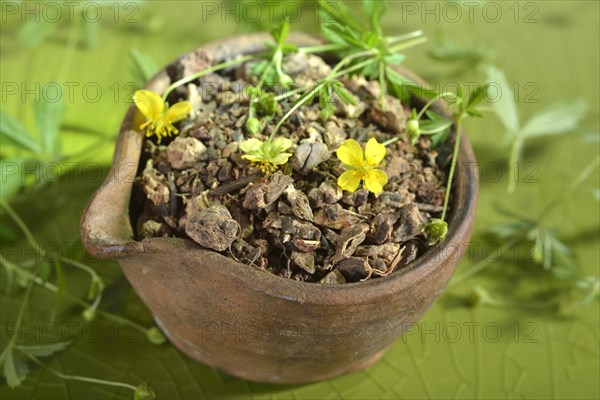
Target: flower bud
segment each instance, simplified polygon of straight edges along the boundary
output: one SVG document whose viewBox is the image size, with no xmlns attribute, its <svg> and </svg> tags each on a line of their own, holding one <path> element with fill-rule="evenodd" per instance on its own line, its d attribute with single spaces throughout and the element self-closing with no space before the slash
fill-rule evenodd
<svg viewBox="0 0 600 400">
<path fill-rule="evenodd" d="M 406 133 L 412 145 L 414 145 L 420 136 L 421 135 L 419 121 L 416 119 L 412 119 L 412 118 L 407 121 L 406 129 Z"/>
<path fill-rule="evenodd" d="M 166 340 L 166 339 L 162 332 L 156 327 L 151 327 L 153 328 L 148 329 L 146 335 L 148 340 L 153 344 L 158 345 L 163 344 Z"/>
<path fill-rule="evenodd" d="M 258 134 L 262 129 L 260 121 L 256 118 L 252 117 L 247 119 L 246 124 L 245 123 L 246 130 L 249 134 L 254 135 Z"/>
<path fill-rule="evenodd" d="M 152 400 L 156 399 L 156 396 L 152 389 L 149 386 L 145 384 L 140 384 L 142 385 L 137 386 L 134 393 L 134 400 Z"/>
<path fill-rule="evenodd" d="M 96 310 L 92 308 L 88 308 L 84 310 L 82 314 L 84 318 L 87 322 L 91 322 L 95 318 L 96 314 Z"/>
<path fill-rule="evenodd" d="M 428 244 L 433 245 L 444 240 L 448 232 L 448 226 L 446 222 L 440 219 L 436 218 L 432 218 L 428 224 L 423 228 L 423 232 L 427 234 L 428 240 Z"/>
</svg>

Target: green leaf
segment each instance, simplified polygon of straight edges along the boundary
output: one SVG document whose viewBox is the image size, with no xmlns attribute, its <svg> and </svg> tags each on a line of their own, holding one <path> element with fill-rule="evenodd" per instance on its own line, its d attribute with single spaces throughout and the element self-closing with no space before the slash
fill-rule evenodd
<svg viewBox="0 0 600 400">
<path fill-rule="evenodd" d="M 393 54 L 392 54 L 385 57 L 384 60 L 387 65 L 397 65 L 402 63 L 406 58 L 403 54 L 397 53 Z"/>
<path fill-rule="evenodd" d="M 336 83 L 333 87 L 333 90 L 335 93 L 344 104 L 349 105 L 347 104 L 357 105 L 358 103 L 357 101 L 354 97 L 350 92 L 346 90 L 342 83 L 340 81 L 336 81 Z"/>
<path fill-rule="evenodd" d="M 271 34 L 274 40 L 278 45 L 279 47 L 283 46 L 284 43 L 287 38 L 288 34 L 289 36 L 290 26 L 289 21 L 285 20 L 284 20 L 276 27 L 271 30 Z"/>
<path fill-rule="evenodd" d="M 37 131 L 41 137 L 43 149 L 47 155 L 58 158 L 60 154 L 59 139 L 59 134 L 64 112 L 64 104 L 61 96 L 56 102 L 49 102 L 46 96 L 40 95 L 40 101 L 34 103 L 34 108 Z"/>
<path fill-rule="evenodd" d="M 442 120 L 424 120 L 420 121 L 420 128 L 421 134 L 425 135 L 429 135 L 442 132 L 448 129 L 452 126 L 452 121 L 448 120 Z"/>
<path fill-rule="evenodd" d="M 518 111 L 514 99 L 514 94 L 508 83 L 505 74 L 499 69 L 493 66 L 490 66 L 487 71 L 487 80 L 491 85 L 489 86 L 488 93 L 495 89 L 498 91 L 497 95 L 492 104 L 492 105 L 497 116 L 507 131 L 511 134 L 516 134 L 520 129 Z"/>
<path fill-rule="evenodd" d="M 339 45 L 348 46 L 349 44 L 342 34 L 340 34 L 338 30 L 334 28 L 336 24 L 324 24 L 321 28 L 322 35 L 328 40 L 333 43 Z"/>
<path fill-rule="evenodd" d="M 0 160 L 0 169 L 1 173 L 0 182 L 0 200 L 9 201 L 16 194 L 21 187 L 25 185 L 25 181 L 22 172 L 23 165 L 29 161 L 27 159 L 19 158 L 14 158 L 12 159 Z"/>
<path fill-rule="evenodd" d="M 84 45 L 86 49 L 91 49 L 97 46 L 98 40 L 99 22 L 90 22 L 84 18 L 82 26 L 83 34 L 83 39 Z"/>
<path fill-rule="evenodd" d="M 17 35 L 17 40 L 23 45 L 27 47 L 34 47 L 39 44 L 55 31 L 58 25 L 58 21 L 52 21 L 46 18 L 37 17 L 37 21 L 34 19 L 28 19 L 20 28 Z"/>
<path fill-rule="evenodd" d="M 451 124 L 449 127 L 442 131 L 431 136 L 431 145 L 434 149 L 438 147 L 443 143 L 447 141 L 450 136 L 451 130 Z"/>
<path fill-rule="evenodd" d="M 372 30 L 381 34 L 382 29 L 381 24 L 382 18 L 385 13 L 386 9 L 386 0 L 363 0 L 363 4 L 364 10 L 368 17 L 370 21 L 371 27 Z"/>
<path fill-rule="evenodd" d="M 134 400 L 152 400 L 156 399 L 156 396 L 154 392 L 149 386 L 145 384 L 142 384 L 137 387 L 136 388 L 134 394 Z"/>
<path fill-rule="evenodd" d="M 461 62 L 467 64 L 472 67 L 475 67 L 490 58 L 490 51 L 484 47 L 468 47 L 442 36 L 437 36 L 433 42 L 431 48 L 428 52 L 428 55 L 436 61 L 445 62 Z"/>
<path fill-rule="evenodd" d="M 24 149 L 37 154 L 41 153 L 42 148 L 32 136 L 28 130 L 22 126 L 20 122 L 16 118 L 5 112 L 0 110 L 0 136 L 8 141 L 8 143 L 2 143 L 7 144 L 11 143 Z"/>
<path fill-rule="evenodd" d="M 352 16 L 347 7 L 341 1 L 323 0 L 319 0 L 319 10 L 320 20 L 323 25 L 336 22 L 341 25 L 347 27 L 351 30 L 362 34 L 365 30 Z"/>
<path fill-rule="evenodd" d="M 159 67 L 156 61 L 149 55 L 135 48 L 131 48 L 129 53 L 133 63 L 132 66 L 132 73 L 138 82 L 144 83 L 151 79 L 158 71 Z"/>
<path fill-rule="evenodd" d="M 471 111 L 475 111 L 474 108 L 479 104 L 486 98 L 489 87 L 489 84 L 486 84 L 482 86 L 479 86 L 474 90 L 469 99 L 467 105 L 467 110 Z"/>
<path fill-rule="evenodd" d="M 14 388 L 20 385 L 26 377 L 29 372 L 28 366 L 23 362 L 15 355 L 13 355 L 13 349 L 8 346 L 0 356 L 0 360 L 3 366 L 3 372 L 9 386 L 9 387 Z"/>
<path fill-rule="evenodd" d="M 587 103 L 583 100 L 579 100 L 567 103 L 558 103 L 535 115 L 523 126 L 522 134 L 528 138 L 560 134 L 568 132 L 576 128 L 579 122 L 587 111 L 589 107 Z"/>
<path fill-rule="evenodd" d="M 26 355 L 30 355 L 36 357 L 44 357 L 49 356 L 57 352 L 65 350 L 71 343 L 71 341 L 66 341 L 64 342 L 58 342 L 49 344 L 39 345 L 15 345 L 15 349 Z"/>
</svg>

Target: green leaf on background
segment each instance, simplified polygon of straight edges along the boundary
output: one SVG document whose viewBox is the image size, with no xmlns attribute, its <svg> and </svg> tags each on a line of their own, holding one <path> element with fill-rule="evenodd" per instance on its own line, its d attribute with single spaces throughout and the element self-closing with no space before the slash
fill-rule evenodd
<svg viewBox="0 0 600 400">
<path fill-rule="evenodd" d="M 133 62 L 132 67 L 132 73 L 137 81 L 141 83 L 144 83 L 151 79 L 158 71 L 159 69 L 158 63 L 149 55 L 135 48 L 131 48 L 129 53 L 131 58 Z"/>
<path fill-rule="evenodd" d="M 14 348 L 18 350 L 22 353 L 26 355 L 30 355 L 36 357 L 42 357 L 49 356 L 57 352 L 65 350 L 71 343 L 69 340 L 64 342 L 59 342 L 41 345 L 15 345 Z"/>
<path fill-rule="evenodd" d="M 344 3 L 340 1 L 326 0 L 319 0 L 319 6 L 320 22 L 325 25 L 337 22 L 339 24 L 357 32 L 361 33 L 365 31 L 361 26 L 354 18 Z"/>
<path fill-rule="evenodd" d="M 498 91 L 492 103 L 494 109 L 497 116 L 509 134 L 514 135 L 519 131 L 520 127 L 518 110 L 517 110 L 514 98 L 514 94 L 509 84 L 503 71 L 491 65 L 487 70 L 487 82 L 490 84 L 488 93 L 494 90 Z"/>
<path fill-rule="evenodd" d="M 56 276 L 55 284 L 58 290 L 56 294 L 57 306 L 64 292 L 66 284 L 66 277 L 64 269 L 62 263 L 58 260 L 54 260 L 54 268 Z"/>
<path fill-rule="evenodd" d="M 40 18 L 38 15 L 38 22 L 33 19 L 26 20 L 24 24 L 20 28 L 17 35 L 17 40 L 23 45 L 27 47 L 34 47 L 41 43 L 45 39 L 57 29 L 58 25 L 58 21 L 54 21 L 44 18 Z"/>
<path fill-rule="evenodd" d="M 439 133 L 448 129 L 452 126 L 452 121 L 448 120 L 421 120 L 419 128 L 421 132 L 421 134 L 425 135 L 429 135 Z"/>
<path fill-rule="evenodd" d="M 523 135 L 528 138 L 560 134 L 568 132 L 576 128 L 578 124 L 589 108 L 587 103 L 583 100 L 579 100 L 567 103 L 558 103 L 537 114 L 530 118 L 523 128 Z"/>
<path fill-rule="evenodd" d="M 479 86 L 474 90 L 469 99 L 467 105 L 467 111 L 472 112 L 479 112 L 474 108 L 486 98 L 489 87 L 489 84 L 484 84 L 486 85 Z"/>
<path fill-rule="evenodd" d="M 136 387 L 134 394 L 134 400 L 153 400 L 157 397 L 156 396 L 153 390 L 147 385 L 143 384 Z"/>
<path fill-rule="evenodd" d="M 382 18 L 385 13 L 386 9 L 386 0 L 363 0 L 363 6 L 365 12 L 369 18 L 371 26 L 371 30 L 376 32 L 381 33 L 381 22 Z"/>
<path fill-rule="evenodd" d="M 10 388 L 14 388 L 20 385 L 27 376 L 29 369 L 27 365 L 23 362 L 15 355 L 13 353 L 13 348 L 9 346 L 4 351 L 0 356 L 0 362 L 3 367 L 3 373 Z"/>
<path fill-rule="evenodd" d="M 40 101 L 34 103 L 34 111 L 37 130 L 42 140 L 42 143 L 45 153 L 56 158 L 60 155 L 59 136 L 60 129 L 64 113 L 64 105 L 62 95 L 57 101 L 51 102 L 44 95 L 40 95 Z"/>
<path fill-rule="evenodd" d="M 5 112 L 0 110 L 0 136 L 8 141 L 8 142 L 18 146 L 25 150 L 35 153 L 40 153 L 42 149 L 38 142 L 34 139 L 27 129 L 13 116 Z"/>
<path fill-rule="evenodd" d="M 83 39 L 84 45 L 86 49 L 90 49 L 94 48 L 98 44 L 99 30 L 99 22 L 90 22 L 84 18 L 82 25 L 83 35 Z"/>
<path fill-rule="evenodd" d="M 13 159 L 0 160 L 0 169 L 1 173 L 0 182 L 0 200 L 9 201 L 25 183 L 22 173 L 23 164 L 27 162 L 27 159 L 19 158 L 11 158 Z"/>
<path fill-rule="evenodd" d="M 450 63 L 457 62 L 467 64 L 472 67 L 476 67 L 492 57 L 488 48 L 480 47 L 467 47 L 444 36 L 438 35 L 433 41 L 428 54 L 431 58 L 437 61 Z"/>
</svg>

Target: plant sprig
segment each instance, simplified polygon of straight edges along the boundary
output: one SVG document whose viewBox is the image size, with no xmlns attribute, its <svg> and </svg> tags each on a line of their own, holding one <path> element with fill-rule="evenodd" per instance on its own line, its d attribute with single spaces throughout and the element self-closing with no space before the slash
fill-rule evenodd
<svg viewBox="0 0 600 400">
<path fill-rule="evenodd" d="M 334 52 L 342 58 L 340 65 L 355 64 L 365 59 L 370 59 L 374 61 L 367 64 L 359 70 L 355 72 L 373 80 L 378 80 L 380 85 L 380 106 L 385 109 L 385 97 L 388 92 L 388 82 L 397 80 L 396 76 L 389 77 L 390 66 L 397 65 L 403 62 L 405 58 L 401 51 L 426 41 L 421 30 L 395 37 L 385 37 L 381 27 L 381 21 L 385 12 L 385 1 L 363 0 L 363 7 L 370 23 L 370 29 L 365 28 L 351 16 L 346 7 L 339 2 L 332 3 L 328 1 L 320 0 L 319 4 L 321 17 L 324 21 L 322 28 L 322 35 L 332 43 L 340 46 Z"/>
<path fill-rule="evenodd" d="M 491 84 L 490 89 L 495 86 L 498 91 L 494 97 L 498 97 L 492 104 L 496 114 L 506 130 L 506 141 L 510 147 L 510 154 L 507 166 L 517 172 L 523 148 L 530 139 L 553 136 L 567 133 L 576 128 L 579 122 L 588 110 L 588 105 L 585 101 L 581 100 L 555 104 L 539 112 L 533 116 L 525 123 L 521 124 L 514 93 L 510 87 L 504 73 L 496 67 L 490 66 L 487 71 L 488 80 Z M 514 193 L 518 179 L 515 175 L 508 183 L 507 193 Z"/>
</svg>

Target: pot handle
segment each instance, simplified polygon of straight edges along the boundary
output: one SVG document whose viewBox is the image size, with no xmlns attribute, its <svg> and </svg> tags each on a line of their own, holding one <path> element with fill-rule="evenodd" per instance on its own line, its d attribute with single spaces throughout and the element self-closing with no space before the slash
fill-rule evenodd
<svg viewBox="0 0 600 400">
<path fill-rule="evenodd" d="M 80 233 L 83 245 L 90 254 L 99 259 L 113 259 L 122 258 L 143 251 L 143 245 L 135 240 L 129 216 L 129 209 L 132 186 L 137 172 L 140 152 L 143 141 L 143 133 L 135 131 L 124 125 L 121 130 L 120 135 L 113 159 L 113 165 L 107 177 L 101 186 L 93 195 L 81 218 Z M 136 111 L 131 107 L 124 121 L 131 121 L 130 114 Z"/>
</svg>

